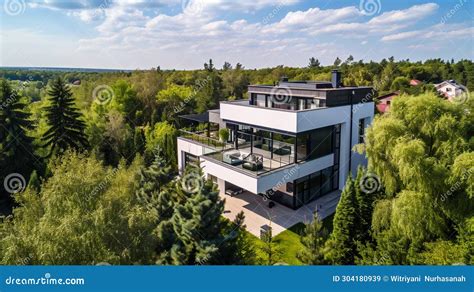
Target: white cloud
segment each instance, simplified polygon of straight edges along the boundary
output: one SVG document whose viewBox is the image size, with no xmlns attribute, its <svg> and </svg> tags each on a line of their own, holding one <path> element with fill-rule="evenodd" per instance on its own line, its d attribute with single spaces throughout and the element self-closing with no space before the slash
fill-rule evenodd
<svg viewBox="0 0 474 292">
<path fill-rule="evenodd" d="M 64 1 L 40 1 L 49 4 L 49 9 L 59 9 L 86 22 L 96 21 L 96 36 L 78 40 L 73 50 L 74 62 L 95 62 L 117 68 L 147 68 L 160 65 L 164 68 L 199 68 L 205 59 L 212 57 L 217 65 L 226 61 L 241 63 L 254 66 L 271 66 L 279 64 L 292 65 L 306 65 L 307 59 L 312 56 L 318 57 L 323 63 L 332 63 L 336 56 L 343 58 L 350 54 L 365 58 L 368 54 L 394 55 L 396 41 L 434 37 L 442 39 L 447 36 L 430 32 L 434 27 L 425 28 L 418 26 L 417 22 L 426 18 L 438 9 L 438 5 L 433 3 L 413 6 L 402 10 L 388 11 L 378 16 L 366 16 L 355 6 L 327 9 L 316 7 L 301 11 L 290 11 L 283 15 L 282 7 L 294 4 L 300 0 L 287 0 L 280 3 L 273 0 L 190 0 L 196 1 L 190 12 L 183 9 L 190 2 L 178 0 L 149 1 L 140 0 L 114 1 L 110 0 L 83 0 L 69 6 L 60 8 Z M 473 29 L 464 25 L 457 27 L 436 27 L 456 37 L 469 37 Z M 262 10 L 260 14 L 270 16 L 250 22 L 246 17 L 247 13 L 252 13 L 257 10 Z M 234 20 L 226 20 L 221 17 L 228 14 L 221 11 L 238 11 L 242 19 Z M 166 4 L 175 6 L 165 13 L 159 8 Z M 111 4 L 102 9 L 97 8 L 100 1 Z M 418 27 L 411 31 L 402 31 L 410 27 Z M 382 45 L 390 41 L 390 47 Z"/>
<path fill-rule="evenodd" d="M 387 25 L 395 23 L 403 23 L 416 21 L 432 14 L 439 8 L 439 5 L 435 3 L 426 3 L 428 4 L 416 5 L 411 7 L 407 9 L 402 10 L 398 10 L 386 12 L 380 15 L 373 18 L 369 21 L 369 24 L 374 25 Z"/>
</svg>

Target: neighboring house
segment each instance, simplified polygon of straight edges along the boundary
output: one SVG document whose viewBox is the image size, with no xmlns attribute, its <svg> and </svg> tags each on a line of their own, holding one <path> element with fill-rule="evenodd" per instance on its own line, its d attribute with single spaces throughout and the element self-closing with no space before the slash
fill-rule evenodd
<svg viewBox="0 0 474 292">
<path fill-rule="evenodd" d="M 400 91 L 396 91 L 382 96 L 380 96 L 377 98 L 379 102 L 378 102 L 376 106 L 378 111 L 383 114 L 389 111 L 391 103 L 393 98 L 400 95 Z"/>
<path fill-rule="evenodd" d="M 284 77 L 276 86 L 258 85 L 248 85 L 248 100 L 224 101 L 220 103 L 220 110 L 214 110 L 204 114 L 182 116 L 190 122 L 201 124 L 197 132 L 183 131 L 183 135 L 178 138 L 178 164 L 181 174 L 187 165 L 200 165 L 206 177 L 213 180 L 226 200 L 226 215 L 232 220 L 230 213 L 234 216 L 240 211 L 246 212 L 246 222 L 248 230 L 257 235 L 261 226 L 273 222 L 274 235 L 298 222 L 310 220 L 313 212 L 317 211 L 323 218 L 333 213 L 349 173 L 356 174 L 358 166 L 366 164 L 366 157 L 352 151 L 354 145 L 364 142 L 365 128 L 372 123 L 374 115 L 374 105 L 371 87 L 342 87 L 341 73 L 333 70 L 331 82 L 293 82 Z M 230 136 L 226 144 L 218 140 L 217 128 L 227 128 Z"/>
<path fill-rule="evenodd" d="M 447 80 L 435 85 L 435 87 L 438 92 L 439 93 L 445 97 L 450 101 L 466 92 L 466 88 L 462 85 L 458 84 L 455 80 Z"/>
<path fill-rule="evenodd" d="M 423 82 L 419 80 L 415 79 L 411 79 L 413 80 L 410 80 L 410 86 L 417 86 L 422 84 Z"/>
</svg>

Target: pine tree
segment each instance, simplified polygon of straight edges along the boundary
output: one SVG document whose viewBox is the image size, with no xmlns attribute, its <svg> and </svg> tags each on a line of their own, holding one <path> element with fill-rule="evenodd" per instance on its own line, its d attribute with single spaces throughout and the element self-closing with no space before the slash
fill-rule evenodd
<svg viewBox="0 0 474 292">
<path fill-rule="evenodd" d="M 176 206 L 172 219 L 173 228 L 177 241 L 173 248 L 171 253 L 172 263 L 189 265 L 200 264 L 210 264 L 218 262 L 218 249 L 223 240 L 222 233 L 223 224 L 221 218 L 224 208 L 224 201 L 219 198 L 219 192 L 211 181 L 202 181 L 202 170 L 197 170 L 187 169 L 178 183 L 178 187 L 188 192 L 188 196 L 184 204 Z M 190 185 L 197 186 L 190 189 L 186 187 Z"/>
<path fill-rule="evenodd" d="M 262 264 L 267 265 L 274 265 L 278 263 L 281 257 L 281 251 L 276 244 L 273 237 L 271 228 L 265 234 L 263 238 L 262 237 L 263 243 L 261 247 L 261 251 L 264 256 L 261 260 Z"/>
<path fill-rule="evenodd" d="M 356 242 L 355 244 L 357 210 L 356 193 L 355 183 L 350 174 L 349 176 L 344 189 L 341 195 L 340 201 L 336 209 L 333 224 L 333 231 L 329 239 L 326 244 L 326 250 L 325 259 L 330 261 L 332 264 L 345 265 L 353 264 L 356 253 Z"/>
<path fill-rule="evenodd" d="M 155 157 L 153 162 L 147 169 L 141 169 L 139 177 L 139 186 L 136 192 L 136 195 L 139 201 L 149 209 L 156 213 L 158 223 L 159 222 L 170 219 L 173 213 L 173 199 L 170 191 L 165 188 L 171 181 L 173 177 L 172 174 L 172 167 L 168 164 L 167 164 L 160 151 L 155 151 Z"/>
<path fill-rule="evenodd" d="M 82 119 L 82 115 L 76 107 L 75 107 L 73 95 L 71 91 L 63 79 L 59 77 L 53 81 L 51 88 L 48 92 L 50 105 L 45 108 L 47 121 L 49 128 L 44 134 L 41 140 L 45 142 L 44 146 L 50 146 L 50 155 L 57 152 L 64 152 L 67 148 L 72 148 L 76 150 L 82 150 L 88 148 L 88 141 L 85 132 L 86 124 Z"/>
<path fill-rule="evenodd" d="M 375 192 L 367 192 L 362 189 L 363 179 L 367 173 L 361 166 L 359 166 L 357 176 L 355 181 L 356 193 L 355 193 L 357 205 L 357 216 L 356 225 L 357 229 L 356 233 L 356 237 L 359 242 L 363 244 L 370 240 L 371 236 L 370 233 L 372 218 L 373 208 L 373 204 Z"/>
<path fill-rule="evenodd" d="M 26 112 L 26 104 L 20 101 L 20 98 L 7 81 L 3 80 L 0 85 L 0 180 L 2 183 L 6 175 L 14 172 L 19 173 L 27 179 L 33 169 L 38 162 L 33 145 L 33 139 L 27 135 L 27 131 L 33 129 L 29 120 L 30 114 Z M 39 164 L 35 167 L 41 167 Z"/>
<path fill-rule="evenodd" d="M 245 216 L 243 210 L 236 215 L 236 216 L 233 222 L 229 222 L 224 232 L 224 243 L 219 246 L 220 261 L 219 262 L 220 265 L 251 265 L 255 264 L 256 258 L 255 260 L 256 255 L 254 245 L 250 240 L 246 233 L 246 225 L 244 224 Z"/>
<path fill-rule="evenodd" d="M 143 154 L 145 150 L 145 146 L 146 142 L 145 141 L 145 137 L 142 129 L 138 127 L 136 129 L 135 127 L 134 138 L 134 150 L 138 155 L 138 153 Z"/>
<path fill-rule="evenodd" d="M 305 249 L 300 252 L 297 256 L 300 261 L 308 265 L 321 265 L 326 263 L 324 260 L 324 244 L 327 237 L 327 230 L 323 226 L 322 222 L 317 213 L 314 214 L 313 222 L 307 224 L 305 229 L 304 236 L 301 237 L 301 243 L 304 245 Z"/>
</svg>

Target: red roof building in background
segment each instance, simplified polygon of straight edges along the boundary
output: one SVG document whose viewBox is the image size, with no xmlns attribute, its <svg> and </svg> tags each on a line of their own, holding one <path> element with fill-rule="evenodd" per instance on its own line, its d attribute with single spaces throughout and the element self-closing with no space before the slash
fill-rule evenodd
<svg viewBox="0 0 474 292">
<path fill-rule="evenodd" d="M 410 86 L 417 86 L 423 83 L 422 82 L 422 81 L 416 79 L 412 79 L 411 81 L 410 79 Z"/>
<path fill-rule="evenodd" d="M 400 91 L 396 91 L 391 93 L 378 97 L 379 102 L 376 106 L 378 111 L 383 114 L 389 111 L 390 106 L 392 99 L 400 94 Z"/>
</svg>

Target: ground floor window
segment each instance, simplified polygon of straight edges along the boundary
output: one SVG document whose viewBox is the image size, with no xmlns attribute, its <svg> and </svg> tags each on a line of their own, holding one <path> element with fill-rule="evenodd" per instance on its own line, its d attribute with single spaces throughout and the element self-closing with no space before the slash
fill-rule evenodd
<svg viewBox="0 0 474 292">
<path fill-rule="evenodd" d="M 299 179 L 295 181 L 294 202 L 295 208 L 297 208 L 327 194 L 335 189 L 335 185 L 333 182 L 337 175 L 334 171 L 333 167 L 330 167 L 317 172 Z"/>
<path fill-rule="evenodd" d="M 184 153 L 184 165 L 183 163 L 184 169 L 188 167 L 188 166 L 195 167 L 199 167 L 199 157 L 195 155 L 185 152 Z"/>
<path fill-rule="evenodd" d="M 277 202 L 290 208 L 296 209 L 306 204 L 331 192 L 338 189 L 338 168 L 332 165 L 331 167 L 318 171 L 294 181 L 291 182 L 281 183 L 269 190 L 264 194 L 260 194 L 270 200 Z"/>
</svg>

